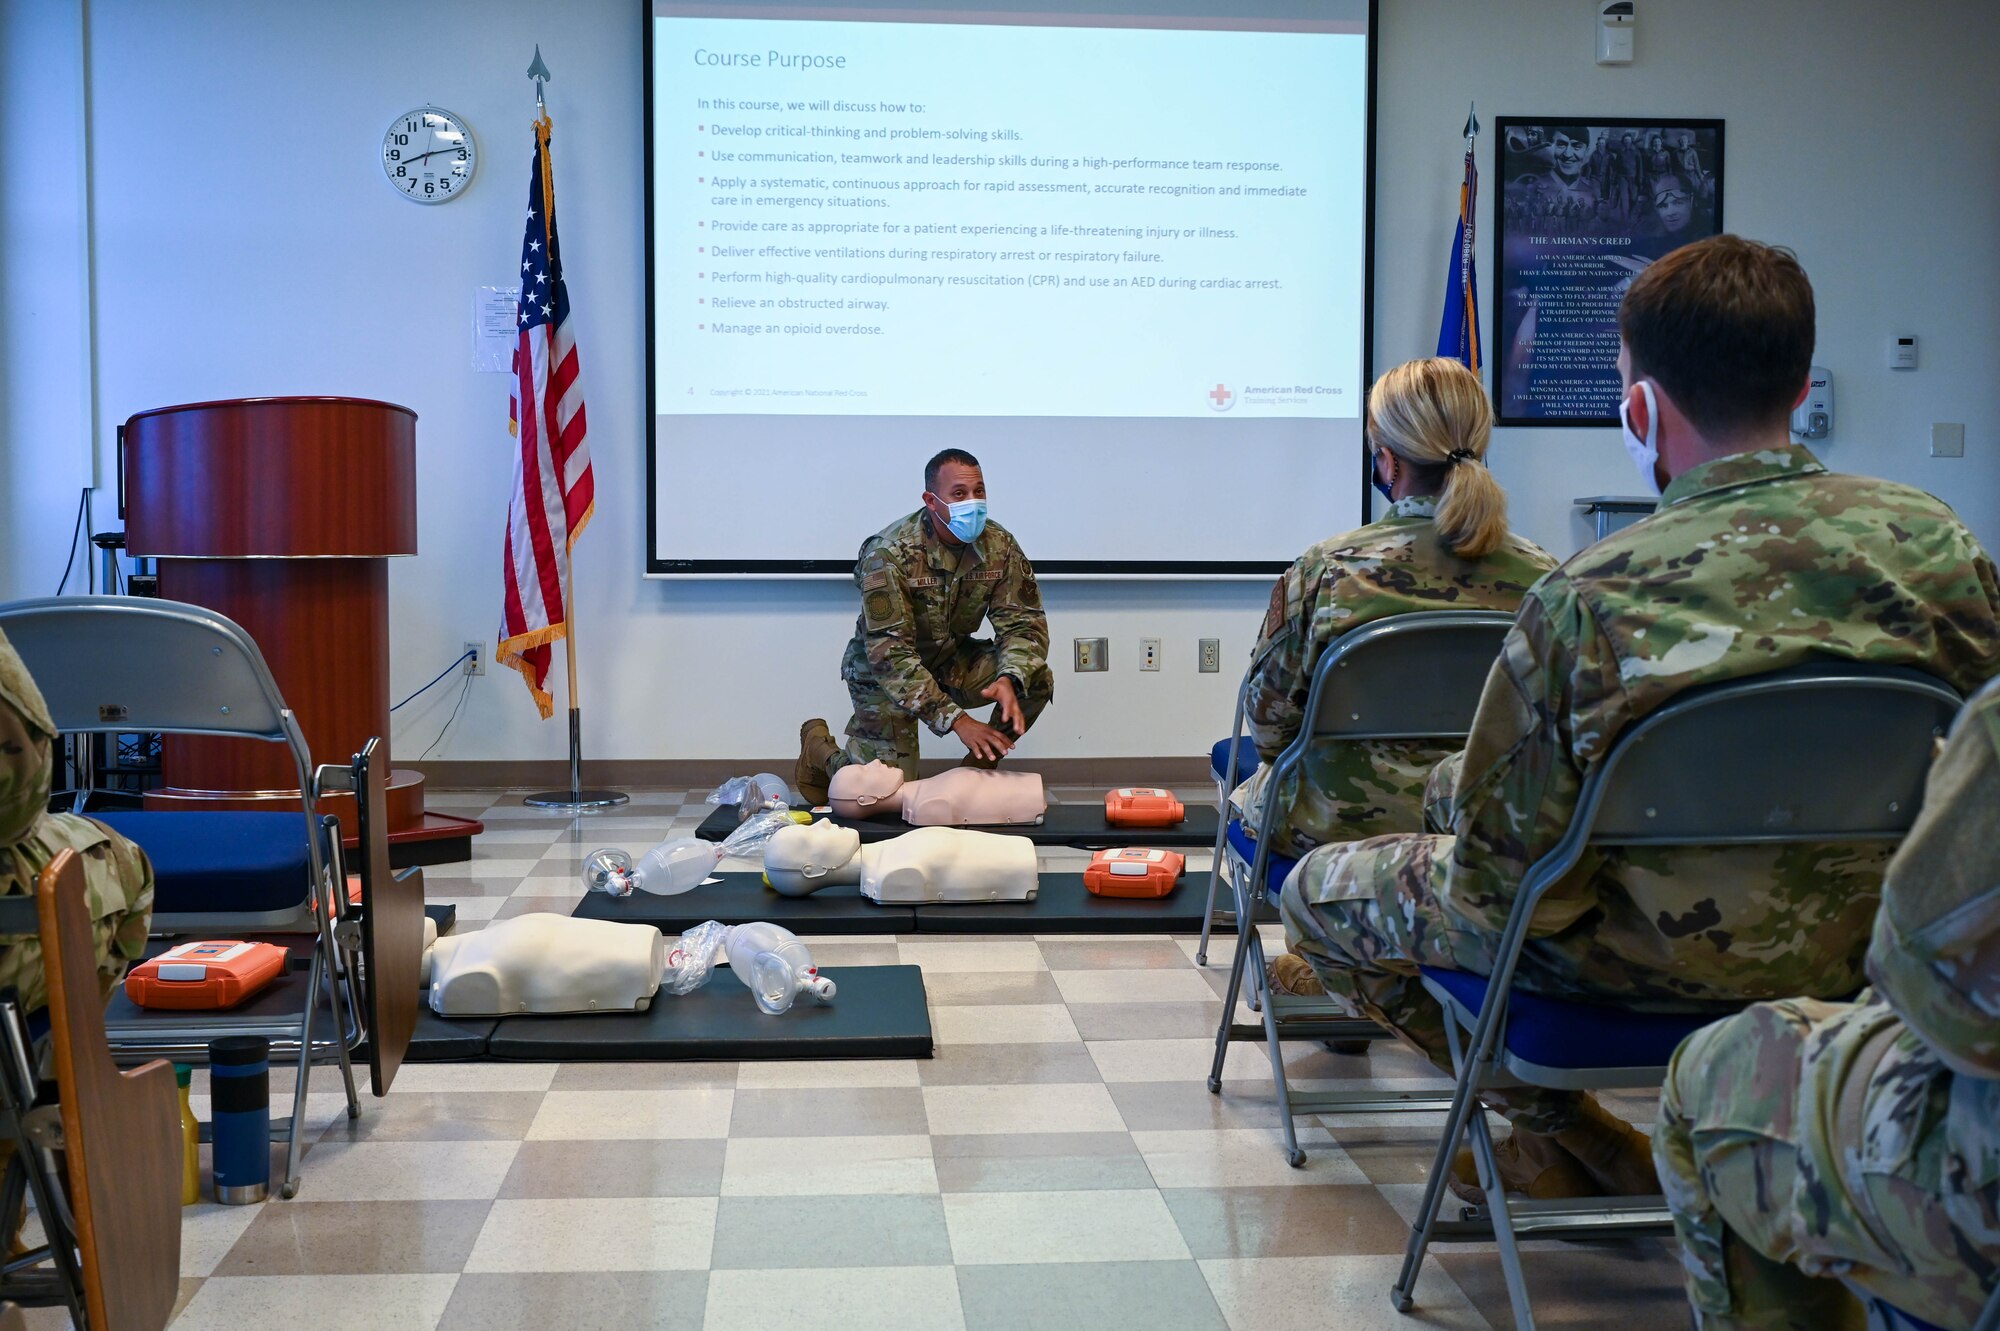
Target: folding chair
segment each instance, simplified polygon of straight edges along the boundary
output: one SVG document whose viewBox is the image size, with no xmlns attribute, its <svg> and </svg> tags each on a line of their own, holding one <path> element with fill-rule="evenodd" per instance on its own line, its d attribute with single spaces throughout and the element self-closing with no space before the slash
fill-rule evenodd
<svg viewBox="0 0 2000 1331">
<path fill-rule="evenodd" d="M 156 871 L 154 933 L 214 937 L 287 936 L 306 941 L 311 954 L 303 977 L 294 969 L 239 1008 L 217 1012 L 147 1012 L 117 992 L 106 1017 L 110 1045 L 121 1062 L 157 1057 L 203 1063 L 210 1040 L 228 1035 L 259 1035 L 270 1039 L 274 1058 L 297 1061 L 292 1115 L 273 1121 L 273 1135 L 289 1143 L 279 1193 L 291 1198 L 297 1189 L 311 1063 L 338 1062 L 350 1119 L 360 1114 L 349 1052 L 368 1034 L 367 1005 L 356 975 L 363 941 L 360 916 L 349 904 L 337 824 L 318 810 L 321 792 L 354 785 L 348 767 L 314 768 L 295 715 L 286 707 L 255 643 L 232 620 L 202 607 L 150 598 L 68 597 L 0 604 L 0 624 L 36 679 L 59 729 L 67 733 L 145 731 L 247 738 L 289 746 L 304 805 L 300 813 L 215 812 L 105 813 L 96 816 L 147 850 Z"/>
<path fill-rule="evenodd" d="M 1691 690 L 1627 729 L 1583 782 L 1572 821 L 1557 845 L 1528 868 L 1499 944 L 1493 976 L 1424 966 L 1422 983 L 1443 1004 L 1457 1084 L 1420 1212 L 1392 1298 L 1399 1311 L 1410 1311 L 1417 1272 L 1431 1239 L 1486 1238 L 1497 1243 L 1518 1331 L 1532 1331 L 1533 1323 L 1517 1242 L 1519 1236 L 1612 1235 L 1667 1229 L 1671 1220 L 1660 1196 L 1537 1202 L 1505 1197 L 1479 1092 L 1520 1085 L 1577 1090 L 1660 1086 L 1673 1051 L 1688 1034 L 1731 1010 L 1720 1003 L 1699 1014 L 1633 1010 L 1615 1004 L 1552 999 L 1511 987 L 1536 907 L 1591 846 L 1719 846 L 1899 840 L 1918 814 L 1935 739 L 1945 734 L 1961 700 L 1947 685 L 1916 670 L 1827 662 Z M 1469 1136 L 1487 1202 L 1455 1225 L 1438 1221 L 1447 1179 L 1461 1138 Z"/>
<path fill-rule="evenodd" d="M 0 899 L 0 934 L 40 936 L 49 1003 L 35 1024 L 46 1026 L 52 1081 L 40 1080 L 40 1059 L 17 1006 L 4 1004 L 4 1050 L 0 1052 L 0 1133 L 14 1142 L 0 1212 L 10 1235 L 27 1193 L 32 1192 L 45 1237 L 42 1246 L 8 1257 L 0 1283 L 0 1300 L 31 1306 L 62 1306 L 79 1328 L 154 1331 L 165 1326 L 177 1295 L 181 1230 L 179 1121 L 172 1067 L 161 1060 L 122 1074 L 113 1066 L 104 1034 L 101 995 L 81 861 L 66 849 L 38 877 L 34 895 Z"/>
<path fill-rule="evenodd" d="M 1315 740 L 1462 740 L 1469 731 L 1485 683 L 1514 616 L 1486 611 L 1438 611 L 1397 616 L 1370 622 L 1336 639 L 1316 664 L 1300 733 L 1270 764 L 1258 833 L 1253 844 L 1239 821 L 1225 817 L 1217 841 L 1209 891 L 1219 874 L 1227 877 L 1234 897 L 1238 939 L 1208 1082 L 1210 1092 L 1219 1094 L 1228 1046 L 1235 1041 L 1263 1041 L 1270 1060 L 1287 1157 L 1294 1168 L 1305 1164 L 1292 1119 L 1301 1114 L 1445 1108 L 1447 1096 L 1423 1091 L 1342 1091 L 1293 1093 L 1287 1084 L 1281 1042 L 1286 1039 L 1343 1040 L 1388 1038 L 1374 1021 L 1353 1016 L 1331 997 L 1300 997 L 1270 992 L 1265 984 L 1265 957 L 1254 914 L 1260 902 L 1274 903 L 1295 862 L 1271 850 L 1286 813 L 1279 795 L 1284 783 L 1300 772 Z M 1234 1023 L 1235 1004 L 1247 978 L 1250 1007 L 1261 1014 L 1261 1023 Z M 1250 675 L 1246 675 L 1236 710 L 1236 735 L 1241 735 Z"/>
</svg>

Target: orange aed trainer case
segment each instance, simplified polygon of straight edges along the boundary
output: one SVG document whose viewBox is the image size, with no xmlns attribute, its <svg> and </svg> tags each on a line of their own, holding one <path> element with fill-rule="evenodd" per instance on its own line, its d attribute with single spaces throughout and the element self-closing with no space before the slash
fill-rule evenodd
<svg viewBox="0 0 2000 1331">
<path fill-rule="evenodd" d="M 1158 788 L 1115 788 L 1105 795 L 1105 814 L 1107 822 L 1114 827 L 1143 827 L 1154 828 L 1178 826 L 1185 818 L 1185 807 L 1170 791 Z"/>
<path fill-rule="evenodd" d="M 274 944 L 220 940 L 184 943 L 132 968 L 124 981 L 128 998 L 141 1007 L 175 1010 L 214 1010 L 232 1008 L 258 993 L 283 972 L 289 952 Z"/>
<path fill-rule="evenodd" d="M 1142 898 L 1162 897 L 1173 891 L 1183 873 L 1185 860 L 1183 854 L 1155 849 L 1124 848 L 1098 851 L 1085 871 L 1085 886 L 1092 894 L 1109 897 Z"/>
</svg>

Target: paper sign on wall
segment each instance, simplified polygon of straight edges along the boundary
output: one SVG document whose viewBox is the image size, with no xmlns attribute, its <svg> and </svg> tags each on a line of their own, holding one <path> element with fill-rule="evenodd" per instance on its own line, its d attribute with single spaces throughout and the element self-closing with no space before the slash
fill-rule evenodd
<svg viewBox="0 0 2000 1331">
<path fill-rule="evenodd" d="M 512 355 L 516 345 L 517 311 L 520 288 L 516 286 L 480 286 L 476 288 L 473 311 L 473 369 L 482 372 L 509 372 L 512 367 Z"/>
</svg>

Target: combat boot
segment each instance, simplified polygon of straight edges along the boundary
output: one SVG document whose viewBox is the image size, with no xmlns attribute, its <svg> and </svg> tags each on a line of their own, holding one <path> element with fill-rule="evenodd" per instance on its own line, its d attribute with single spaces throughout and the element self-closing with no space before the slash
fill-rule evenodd
<svg viewBox="0 0 2000 1331">
<path fill-rule="evenodd" d="M 1270 959 L 1266 966 L 1266 986 L 1271 992 L 1300 997 L 1325 997 L 1327 992 L 1322 982 L 1305 959 L 1294 953 L 1287 952 Z M 1322 1040 L 1321 1045 L 1331 1053 L 1354 1057 L 1365 1056 L 1369 1051 L 1370 1041 L 1364 1040 Z"/>
<path fill-rule="evenodd" d="M 795 766 L 794 785 L 813 806 L 827 803 L 831 761 L 841 752 L 825 720 L 816 718 L 803 723 L 800 730 L 800 755 Z"/>
<path fill-rule="evenodd" d="M 1505 1139 L 1496 1144 L 1494 1152 L 1503 1189 L 1534 1201 L 1595 1196 L 1599 1191 L 1591 1174 L 1559 1144 L 1556 1137 L 1516 1129 Z M 1470 1147 L 1459 1150 L 1445 1185 L 1455 1197 L 1472 1205 L 1484 1205 L 1486 1199 Z"/>
<path fill-rule="evenodd" d="M 1594 1097 L 1582 1096 L 1580 1122 L 1553 1135 L 1556 1142 L 1587 1171 L 1602 1193 L 1614 1196 L 1647 1196 L 1659 1193 L 1661 1188 L 1648 1137 L 1603 1107 Z"/>
</svg>

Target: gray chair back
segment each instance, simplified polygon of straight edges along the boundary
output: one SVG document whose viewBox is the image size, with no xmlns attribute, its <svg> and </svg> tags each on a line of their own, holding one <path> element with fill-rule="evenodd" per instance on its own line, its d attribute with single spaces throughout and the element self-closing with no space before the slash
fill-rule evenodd
<svg viewBox="0 0 2000 1331">
<path fill-rule="evenodd" d="M 314 769 L 302 730 L 282 697 L 256 643 L 239 625 L 217 612 L 190 604 L 155 598 L 95 596 L 30 599 L 0 605 L 0 625 L 43 694 L 57 728 L 64 733 L 152 732 L 237 737 L 286 744 L 293 758 L 302 798 L 310 882 L 301 884 L 300 910 L 260 917 L 243 925 L 275 930 L 313 921 L 307 903 L 326 890 L 327 870 L 319 826 Z M 207 916 L 183 913 L 155 916 L 155 929 L 200 928 Z"/>
<path fill-rule="evenodd" d="M 139 597 L 66 597 L 25 600 L 0 605 L 0 627 L 29 667 L 60 731 L 81 733 L 154 732 L 245 737 L 287 743 L 298 732 L 257 645 L 241 627 L 217 612 L 185 603 Z"/>
<path fill-rule="evenodd" d="M 1263 892 L 1271 844 L 1283 812 L 1278 792 L 1302 764 L 1313 741 L 1324 737 L 1348 740 L 1462 739 L 1469 733 L 1482 691 L 1514 619 L 1510 613 L 1487 611 L 1417 612 L 1373 621 L 1335 639 L 1315 666 L 1302 731 L 1273 761 L 1267 777 L 1251 883 L 1253 892 Z"/>
<path fill-rule="evenodd" d="M 1301 738 L 1386 739 L 1459 739 L 1468 734 L 1483 689 L 1515 617 L 1511 614 L 1493 611 L 1440 611 L 1405 614 L 1372 621 L 1334 640 L 1315 668 Z"/>
<path fill-rule="evenodd" d="M 1934 677 L 1912 669 L 1829 661 L 1689 691 L 1622 734 L 1580 802 L 1578 822 L 1588 822 L 1591 843 L 1620 845 L 1727 844 L 1893 840 L 1906 834 L 1919 810 L 1936 740 L 1945 736 L 1962 703 L 1958 693 Z"/>
</svg>

